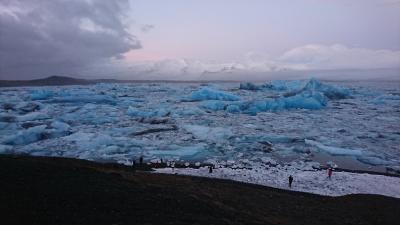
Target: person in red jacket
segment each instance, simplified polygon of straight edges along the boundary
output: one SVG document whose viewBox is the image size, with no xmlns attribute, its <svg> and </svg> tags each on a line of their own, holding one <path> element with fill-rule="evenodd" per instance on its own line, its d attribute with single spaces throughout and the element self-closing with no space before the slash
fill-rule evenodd
<svg viewBox="0 0 400 225">
<path fill-rule="evenodd" d="M 331 167 L 329 168 L 328 169 L 328 177 L 330 180 L 332 175 L 333 169 Z"/>
</svg>

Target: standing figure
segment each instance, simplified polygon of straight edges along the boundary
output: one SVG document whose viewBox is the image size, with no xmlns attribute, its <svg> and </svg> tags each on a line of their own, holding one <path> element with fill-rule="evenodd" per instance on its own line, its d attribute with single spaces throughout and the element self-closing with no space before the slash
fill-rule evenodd
<svg viewBox="0 0 400 225">
<path fill-rule="evenodd" d="M 209 169 L 209 173 L 212 173 L 213 172 L 213 168 L 210 164 Z"/>
<path fill-rule="evenodd" d="M 135 159 L 132 159 L 132 167 L 134 174 L 136 170 L 136 169 L 135 165 L 136 167 L 136 164 Z"/>
<path fill-rule="evenodd" d="M 292 186 L 293 178 L 291 174 L 289 177 L 289 188 L 293 187 Z"/>
<path fill-rule="evenodd" d="M 143 164 L 143 156 L 140 156 L 139 161 L 140 165 Z"/>
<path fill-rule="evenodd" d="M 332 174 L 333 170 L 331 166 L 329 169 L 328 167 L 328 178 L 331 179 Z"/>
</svg>

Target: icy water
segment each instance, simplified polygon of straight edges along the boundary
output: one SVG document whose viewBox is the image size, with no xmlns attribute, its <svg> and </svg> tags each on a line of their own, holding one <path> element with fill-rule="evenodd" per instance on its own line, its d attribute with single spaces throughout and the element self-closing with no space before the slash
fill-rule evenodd
<svg viewBox="0 0 400 225">
<path fill-rule="evenodd" d="M 312 80 L 250 84 L 242 84 L 242 90 L 239 83 L 155 83 L 103 84 L 84 86 L 38 87 L 4 88 L 0 89 L 0 153 L 11 154 L 23 154 L 80 158 L 99 161 L 114 161 L 127 164 L 133 159 L 143 155 L 145 160 L 156 161 L 160 159 L 199 162 L 220 162 L 234 166 L 250 168 L 254 165 L 283 163 L 306 162 L 316 166 L 332 163 L 344 168 L 381 171 L 388 167 L 397 169 L 400 165 L 400 82 L 321 82 Z"/>
</svg>

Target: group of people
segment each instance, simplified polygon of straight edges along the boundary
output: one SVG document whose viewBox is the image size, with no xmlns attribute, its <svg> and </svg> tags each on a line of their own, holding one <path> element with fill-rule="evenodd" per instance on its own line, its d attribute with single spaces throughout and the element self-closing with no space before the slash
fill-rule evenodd
<svg viewBox="0 0 400 225">
<path fill-rule="evenodd" d="M 333 168 L 331 167 L 329 167 L 327 171 L 328 175 L 328 178 L 331 179 L 333 171 Z M 290 175 L 288 179 L 289 181 L 289 188 L 293 187 L 292 186 L 292 184 L 294 179 L 292 175 Z"/>
<path fill-rule="evenodd" d="M 294 179 L 292 175 L 291 174 L 288 178 L 289 183 L 288 184 L 290 189 L 292 186 L 292 182 L 293 184 Z M 329 167 L 327 171 L 328 177 L 330 179 L 331 179 L 333 171 L 333 168 L 331 167 Z M 135 172 L 136 161 L 134 158 L 132 161 L 132 166 Z M 213 171 L 213 166 L 209 165 L 211 166 L 208 166 L 209 173 L 212 173 Z M 143 163 L 143 156 L 140 156 L 139 161 L 140 165 L 144 164 Z M 175 165 L 174 161 L 171 165 L 171 166 L 174 171 Z M 161 163 L 163 163 L 163 161 L 161 158 Z"/>
</svg>

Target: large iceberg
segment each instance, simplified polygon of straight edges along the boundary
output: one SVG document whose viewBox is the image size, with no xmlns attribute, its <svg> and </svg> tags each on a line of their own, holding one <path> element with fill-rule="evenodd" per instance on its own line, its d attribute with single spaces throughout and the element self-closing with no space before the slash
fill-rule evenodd
<svg viewBox="0 0 400 225">
<path fill-rule="evenodd" d="M 279 97 L 266 100 L 248 101 L 239 102 L 238 104 L 232 104 L 228 106 L 223 101 L 212 101 L 201 104 L 204 108 L 211 109 L 215 111 L 224 109 L 232 113 L 236 113 L 240 112 L 252 115 L 255 115 L 260 112 L 275 111 L 293 109 L 306 109 L 315 110 L 324 108 L 328 103 L 328 99 L 339 99 L 348 97 L 351 92 L 347 89 L 324 84 L 317 80 L 312 79 L 304 85 L 304 82 L 296 81 L 288 81 L 272 82 L 278 89 L 278 87 L 283 90 L 296 90 Z"/>
<path fill-rule="evenodd" d="M 318 92 L 322 93 L 327 97 L 330 99 L 341 99 L 349 97 L 351 93 L 349 89 L 335 86 L 331 85 L 324 84 L 321 82 L 315 79 L 310 79 L 310 80 L 301 91 L 303 92 L 306 91 Z"/>
<path fill-rule="evenodd" d="M 274 80 L 265 84 L 264 87 L 270 89 L 278 91 L 297 91 L 303 88 L 306 83 L 306 81 L 292 80 Z"/>
<path fill-rule="evenodd" d="M 212 100 L 235 101 L 239 100 L 241 99 L 237 96 L 230 93 L 224 91 L 216 90 L 206 87 L 204 87 L 199 90 L 193 92 L 192 91 L 191 100 L 195 101 Z"/>
</svg>

